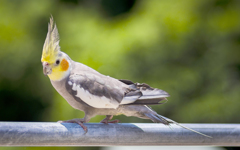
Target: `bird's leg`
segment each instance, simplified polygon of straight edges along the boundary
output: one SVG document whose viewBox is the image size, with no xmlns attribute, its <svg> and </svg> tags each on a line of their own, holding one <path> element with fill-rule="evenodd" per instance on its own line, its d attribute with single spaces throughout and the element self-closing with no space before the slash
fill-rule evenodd
<svg viewBox="0 0 240 150">
<path fill-rule="evenodd" d="M 58 123 L 76 123 L 79 124 L 84 130 L 86 134 L 88 131 L 87 127 L 84 125 L 82 124 L 87 122 L 85 118 L 81 118 L 83 119 L 75 119 L 63 121 L 58 121 Z"/>
<path fill-rule="evenodd" d="M 106 123 L 104 124 L 113 123 L 118 123 L 119 121 L 120 120 L 116 120 L 108 121 L 111 120 L 113 117 L 113 115 L 106 115 L 106 118 L 101 121 L 100 123 Z"/>
</svg>

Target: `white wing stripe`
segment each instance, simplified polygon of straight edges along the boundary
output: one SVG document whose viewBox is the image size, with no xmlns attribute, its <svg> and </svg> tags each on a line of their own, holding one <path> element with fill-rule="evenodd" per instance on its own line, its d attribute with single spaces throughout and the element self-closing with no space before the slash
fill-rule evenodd
<svg viewBox="0 0 240 150">
<path fill-rule="evenodd" d="M 116 101 L 110 99 L 104 96 L 98 97 L 100 96 L 96 96 L 90 93 L 86 90 L 84 89 L 79 85 L 76 86 L 76 85 L 74 82 L 73 85 L 72 89 L 75 91 L 77 91 L 77 95 L 76 96 L 80 98 L 83 101 L 89 105 L 96 108 L 112 108 L 116 109 L 119 105 L 120 104 Z"/>
<path fill-rule="evenodd" d="M 169 95 L 144 95 L 140 97 L 139 100 L 144 99 L 151 99 L 158 98 L 169 97 Z"/>
<path fill-rule="evenodd" d="M 120 104 L 129 104 L 135 102 L 139 97 L 139 95 L 135 96 L 124 97 Z"/>
</svg>

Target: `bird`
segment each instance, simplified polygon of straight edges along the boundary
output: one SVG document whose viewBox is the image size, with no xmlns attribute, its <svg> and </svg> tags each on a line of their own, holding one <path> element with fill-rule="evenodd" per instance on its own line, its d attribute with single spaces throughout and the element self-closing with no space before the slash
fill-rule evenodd
<svg viewBox="0 0 240 150">
<path fill-rule="evenodd" d="M 112 120 L 113 116 L 122 114 L 126 116 L 132 116 L 144 119 L 149 119 L 156 123 L 161 123 L 165 125 L 175 124 L 189 130 L 207 137 L 209 136 L 184 126 L 174 121 L 155 112 L 149 105 L 154 105 L 163 104 L 170 95 L 166 92 L 160 89 L 150 87 L 147 83 L 135 83 L 129 80 L 120 79 L 120 80 L 104 75 L 93 69 L 81 63 L 73 61 L 68 55 L 60 50 L 59 40 L 59 35 L 57 27 L 52 15 L 48 24 L 48 32 L 43 47 L 41 61 L 43 68 L 43 74 L 49 77 L 51 84 L 56 90 L 73 108 L 84 112 L 85 114 L 84 118 L 81 118 L 63 121 L 58 121 L 61 123 L 76 123 L 80 125 L 87 134 L 88 128 L 83 123 L 89 122 L 91 118 L 100 115 L 107 116 L 100 122 L 105 124 L 112 123 L 118 123 L 120 120 Z"/>
</svg>

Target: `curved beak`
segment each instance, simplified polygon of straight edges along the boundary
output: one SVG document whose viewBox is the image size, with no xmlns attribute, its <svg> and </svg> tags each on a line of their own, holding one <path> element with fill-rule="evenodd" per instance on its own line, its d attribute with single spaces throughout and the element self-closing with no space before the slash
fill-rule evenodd
<svg viewBox="0 0 240 150">
<path fill-rule="evenodd" d="M 51 74 L 52 70 L 50 66 L 49 67 L 49 63 L 45 62 L 42 63 L 43 67 L 43 74 L 46 75 Z"/>
</svg>

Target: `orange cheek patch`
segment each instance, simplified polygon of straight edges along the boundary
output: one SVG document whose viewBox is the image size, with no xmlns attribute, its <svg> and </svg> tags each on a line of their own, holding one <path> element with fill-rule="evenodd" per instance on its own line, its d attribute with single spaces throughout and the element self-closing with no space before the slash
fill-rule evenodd
<svg viewBox="0 0 240 150">
<path fill-rule="evenodd" d="M 63 59 L 60 64 L 62 72 L 63 71 L 64 71 L 68 70 L 69 66 L 69 64 L 66 59 Z"/>
</svg>

